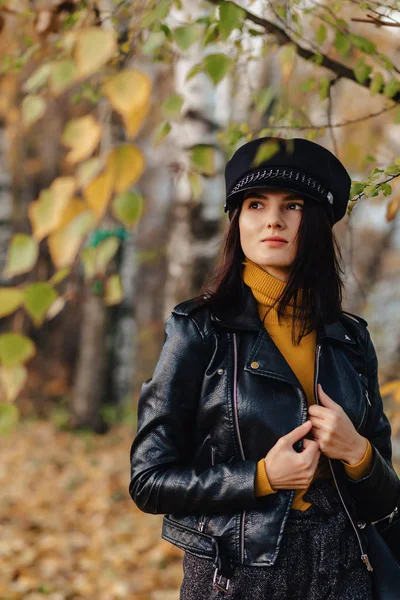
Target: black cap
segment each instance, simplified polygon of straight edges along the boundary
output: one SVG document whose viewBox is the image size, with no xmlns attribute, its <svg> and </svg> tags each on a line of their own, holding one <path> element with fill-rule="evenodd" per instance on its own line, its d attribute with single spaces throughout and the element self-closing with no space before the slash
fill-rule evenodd
<svg viewBox="0 0 400 600">
<path fill-rule="evenodd" d="M 345 215 L 350 194 L 351 178 L 343 165 L 333 153 L 317 143 L 301 138 L 286 139 L 274 137 L 263 137 L 251 141 L 240 147 L 226 164 L 225 172 L 226 194 L 225 212 L 230 211 L 241 203 L 246 190 L 257 188 L 277 187 L 299 193 L 305 197 L 322 203 L 329 215 L 332 225 L 338 221 Z M 278 150 L 269 158 L 255 165 L 255 158 L 259 149 L 262 144 L 273 145 L 275 141 Z"/>
</svg>

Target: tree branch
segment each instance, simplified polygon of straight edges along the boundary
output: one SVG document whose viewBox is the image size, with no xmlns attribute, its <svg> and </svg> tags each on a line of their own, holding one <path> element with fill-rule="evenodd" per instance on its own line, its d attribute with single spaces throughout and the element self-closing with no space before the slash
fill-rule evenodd
<svg viewBox="0 0 400 600">
<path fill-rule="evenodd" d="M 279 26 L 267 20 L 252 13 L 246 9 L 241 8 L 245 11 L 245 19 L 263 28 L 268 33 L 274 35 L 280 45 L 293 44 L 297 50 L 297 54 L 306 60 L 309 60 L 316 55 L 313 51 L 302 47 L 299 43 L 295 41 Z M 370 83 L 370 77 L 363 83 L 358 82 L 352 69 L 341 63 L 321 53 L 322 60 L 317 66 L 322 66 L 334 72 L 337 76 L 354 82 L 358 85 L 369 89 Z M 400 92 L 398 92 L 390 99 L 395 103 L 400 105 Z M 212 4 L 217 5 L 224 4 L 226 0 L 207 0 Z"/>
</svg>

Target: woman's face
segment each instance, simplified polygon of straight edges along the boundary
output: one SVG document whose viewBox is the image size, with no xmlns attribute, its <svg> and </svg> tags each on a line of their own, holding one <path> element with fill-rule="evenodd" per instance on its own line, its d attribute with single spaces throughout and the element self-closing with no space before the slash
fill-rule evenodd
<svg viewBox="0 0 400 600">
<path fill-rule="evenodd" d="M 287 282 L 297 251 L 297 242 L 295 238 L 301 221 L 304 203 L 305 202 L 301 195 L 280 188 L 278 189 L 257 189 L 247 192 L 244 199 L 239 217 L 239 226 L 241 247 L 246 257 L 256 263 L 273 276 Z M 266 241 L 266 238 L 277 236 L 283 238 L 284 243 L 277 243 Z"/>
</svg>

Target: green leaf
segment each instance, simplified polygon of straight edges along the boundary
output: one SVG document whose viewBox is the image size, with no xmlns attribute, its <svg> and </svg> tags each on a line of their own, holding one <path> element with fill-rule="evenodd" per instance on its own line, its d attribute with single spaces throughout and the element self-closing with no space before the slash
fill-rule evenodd
<svg viewBox="0 0 400 600">
<path fill-rule="evenodd" d="M 46 102 L 41 96 L 37 95 L 31 95 L 25 97 L 22 103 L 22 120 L 24 124 L 28 127 L 40 119 L 44 114 L 46 110 Z"/>
<path fill-rule="evenodd" d="M 120 240 L 115 237 L 109 237 L 103 241 L 97 246 L 96 250 L 96 254 L 95 273 L 101 275 L 105 273 L 110 262 L 114 257 L 120 245 Z"/>
<path fill-rule="evenodd" d="M 154 53 L 154 51 L 158 49 L 164 44 L 166 37 L 163 31 L 159 31 L 157 32 L 151 32 L 144 43 L 141 48 L 141 52 L 145 55 L 150 55 Z"/>
<path fill-rule="evenodd" d="M 385 85 L 383 92 L 385 96 L 389 98 L 393 98 L 396 95 L 400 88 L 400 82 L 399 80 L 395 78 L 391 78 L 389 82 Z"/>
<path fill-rule="evenodd" d="M 2 287 L 0 290 L 0 318 L 11 315 L 20 307 L 23 302 L 24 294 L 22 290 L 18 288 L 12 287 Z"/>
<path fill-rule="evenodd" d="M 258 112 L 263 113 L 268 110 L 273 101 L 275 97 L 276 93 L 272 86 L 268 87 L 262 89 L 257 92 L 255 99 L 255 107 Z"/>
<path fill-rule="evenodd" d="M 219 12 L 220 18 L 218 24 L 222 39 L 226 40 L 234 29 L 241 29 L 246 13 L 246 11 L 232 2 L 225 2 L 220 5 Z"/>
<path fill-rule="evenodd" d="M 192 163 L 197 169 L 201 173 L 205 175 L 211 176 L 215 175 L 215 151 L 214 147 L 204 144 L 200 144 L 192 148 L 191 154 L 190 158 Z"/>
<path fill-rule="evenodd" d="M 184 51 L 188 49 L 193 43 L 199 40 L 203 32 L 203 26 L 199 24 L 195 23 L 190 25 L 178 27 L 173 31 L 174 38 L 179 48 Z"/>
<path fill-rule="evenodd" d="M 11 240 L 8 250 L 7 261 L 4 273 L 4 277 L 8 278 L 11 277 L 29 272 L 34 266 L 37 260 L 39 251 L 38 242 L 30 235 L 19 233 L 21 234 L 15 234 Z"/>
<path fill-rule="evenodd" d="M 22 365 L 18 365 L 14 367 L 0 367 L 0 380 L 5 393 L 7 402 L 12 402 L 15 400 L 25 384 L 28 376 L 27 369 Z M 0 424 L 0 433 L 3 426 Z M 0 415 L 0 423 L 2 419 Z"/>
<path fill-rule="evenodd" d="M 52 63 L 48 63 L 41 66 L 30 76 L 22 87 L 24 92 L 29 92 L 36 91 L 47 83 L 47 81 L 52 69 Z"/>
<path fill-rule="evenodd" d="M 356 79 L 358 83 L 363 84 L 368 78 L 372 71 L 371 67 L 365 63 L 365 60 L 362 56 L 357 62 L 353 69 Z"/>
<path fill-rule="evenodd" d="M 316 41 L 321 45 L 325 42 L 327 34 L 327 30 L 325 26 L 326 25 L 320 24 L 316 32 Z"/>
<path fill-rule="evenodd" d="M 161 109 L 165 118 L 168 119 L 173 119 L 179 117 L 180 113 L 184 100 L 183 96 L 179 94 L 171 94 L 162 104 Z"/>
<path fill-rule="evenodd" d="M 381 186 L 381 190 L 383 193 L 385 197 L 390 196 L 392 193 L 392 187 L 391 185 L 387 183 L 383 183 Z"/>
<path fill-rule="evenodd" d="M 144 203 L 143 197 L 139 193 L 132 191 L 127 191 L 116 196 L 113 201 L 111 209 L 113 216 L 121 222 L 125 227 L 132 227 L 137 223 L 141 216 L 143 211 Z"/>
<path fill-rule="evenodd" d="M 69 268 L 63 268 L 65 269 L 61 269 L 54 273 L 54 274 L 49 281 L 49 283 L 53 286 L 55 286 L 62 282 L 70 273 L 71 269 Z"/>
<path fill-rule="evenodd" d="M 193 199 L 196 201 L 200 198 L 203 190 L 203 187 L 202 178 L 198 173 L 194 172 L 189 172 L 188 174 L 188 178 L 191 189 Z"/>
<path fill-rule="evenodd" d="M 317 82 L 315 78 L 311 77 L 309 78 L 301 84 L 300 88 L 303 92 L 307 92 L 311 91 L 315 89 L 317 85 Z"/>
<path fill-rule="evenodd" d="M 202 44 L 205 48 L 208 44 L 216 42 L 218 38 L 220 33 L 219 30 L 218 23 L 211 23 L 207 28 L 205 34 L 203 38 L 203 42 Z"/>
<path fill-rule="evenodd" d="M 383 76 L 381 72 L 375 72 L 370 82 L 370 89 L 371 95 L 374 95 L 380 92 L 384 84 L 384 80 Z"/>
<path fill-rule="evenodd" d="M 349 38 L 350 42 L 359 49 L 366 54 L 375 54 L 377 50 L 376 46 L 371 40 L 359 35 L 351 34 L 350 33 Z"/>
<path fill-rule="evenodd" d="M 186 82 L 188 81 L 198 74 L 203 71 L 203 63 L 198 63 L 191 68 L 186 76 L 185 80 Z"/>
<path fill-rule="evenodd" d="M 351 199 L 358 195 L 362 193 L 365 187 L 365 184 L 360 182 L 354 182 L 351 187 L 350 196 Z"/>
<path fill-rule="evenodd" d="M 329 95 L 330 83 L 331 83 L 330 79 L 326 76 L 325 76 L 320 79 L 319 84 L 319 96 L 321 100 L 327 99 Z"/>
<path fill-rule="evenodd" d="M 159 0 L 156 2 L 152 2 L 149 7 L 146 11 L 140 23 L 140 28 L 145 29 L 157 21 L 162 21 L 168 14 L 170 10 L 172 4 L 172 0 Z"/>
<path fill-rule="evenodd" d="M 376 195 L 378 195 L 374 193 L 377 192 L 378 185 L 377 184 L 373 184 L 366 186 L 364 189 L 364 193 L 367 197 Z"/>
<path fill-rule="evenodd" d="M 276 141 L 272 140 L 267 141 L 262 143 L 259 147 L 255 156 L 252 166 L 256 167 L 257 166 L 273 157 L 279 150 L 279 145 Z"/>
<path fill-rule="evenodd" d="M 400 166 L 396 165 L 391 165 L 386 168 L 385 169 L 385 175 L 391 175 L 396 176 L 400 174 Z"/>
<path fill-rule="evenodd" d="M 49 80 L 49 85 L 51 92 L 55 95 L 62 93 L 65 89 L 75 82 L 77 78 L 77 69 L 74 61 L 70 60 L 64 60 L 53 63 Z"/>
<path fill-rule="evenodd" d="M 0 405 L 0 435 L 6 435 L 10 433 L 14 429 L 17 424 L 19 420 L 19 409 L 13 404 L 6 403 L 2 402 Z"/>
<path fill-rule="evenodd" d="M 335 38 L 334 45 L 336 49 L 341 55 L 341 56 L 346 57 L 351 48 L 351 44 L 349 39 L 347 35 L 344 34 L 337 30 Z"/>
<path fill-rule="evenodd" d="M 154 139 L 154 145 L 157 145 L 168 135 L 171 130 L 171 124 L 168 122 L 162 122 L 157 128 L 155 132 Z"/>
<path fill-rule="evenodd" d="M 41 282 L 36 282 L 26 286 L 24 289 L 24 306 L 26 311 L 30 316 L 37 327 L 43 323 L 48 310 L 58 296 L 57 292 L 54 289 L 49 283 Z"/>
<path fill-rule="evenodd" d="M 36 348 L 32 340 L 22 334 L 14 333 L 7 333 L 0 335 L 0 363 L 6 367 L 13 367 L 24 363 L 31 359 L 36 354 Z"/>
<path fill-rule="evenodd" d="M 229 72 L 233 67 L 234 62 L 231 58 L 222 53 L 214 53 L 216 54 L 211 54 L 205 57 L 203 61 L 203 65 L 204 71 L 208 74 L 212 81 L 214 85 L 217 85 Z"/>
</svg>

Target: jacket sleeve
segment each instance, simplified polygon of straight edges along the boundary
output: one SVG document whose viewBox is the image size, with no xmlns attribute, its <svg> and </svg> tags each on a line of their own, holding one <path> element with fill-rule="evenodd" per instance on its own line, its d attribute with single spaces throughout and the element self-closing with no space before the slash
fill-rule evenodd
<svg viewBox="0 0 400 600">
<path fill-rule="evenodd" d="M 368 393 L 371 405 L 366 425 L 365 436 L 371 442 L 373 453 L 371 468 L 367 475 L 355 481 L 346 474 L 347 485 L 356 503 L 360 518 L 369 521 L 377 521 L 390 514 L 400 501 L 400 482 L 392 464 L 391 427 L 387 417 L 384 413 L 378 378 L 378 362 L 375 349 L 367 329 L 366 332 L 366 372 L 368 376 Z"/>
<path fill-rule="evenodd" d="M 142 511 L 155 514 L 171 513 L 176 515 L 212 513 L 241 510 L 255 506 L 254 486 L 257 462 L 241 460 L 234 462 L 219 463 L 197 473 L 193 461 L 193 446 L 197 404 L 200 398 L 204 374 L 211 356 L 210 342 L 191 317 L 172 314 L 165 324 L 164 344 L 152 377 L 142 385 L 138 406 L 138 421 L 137 432 L 132 444 L 130 453 L 131 473 L 129 492 L 134 502 Z"/>
</svg>

